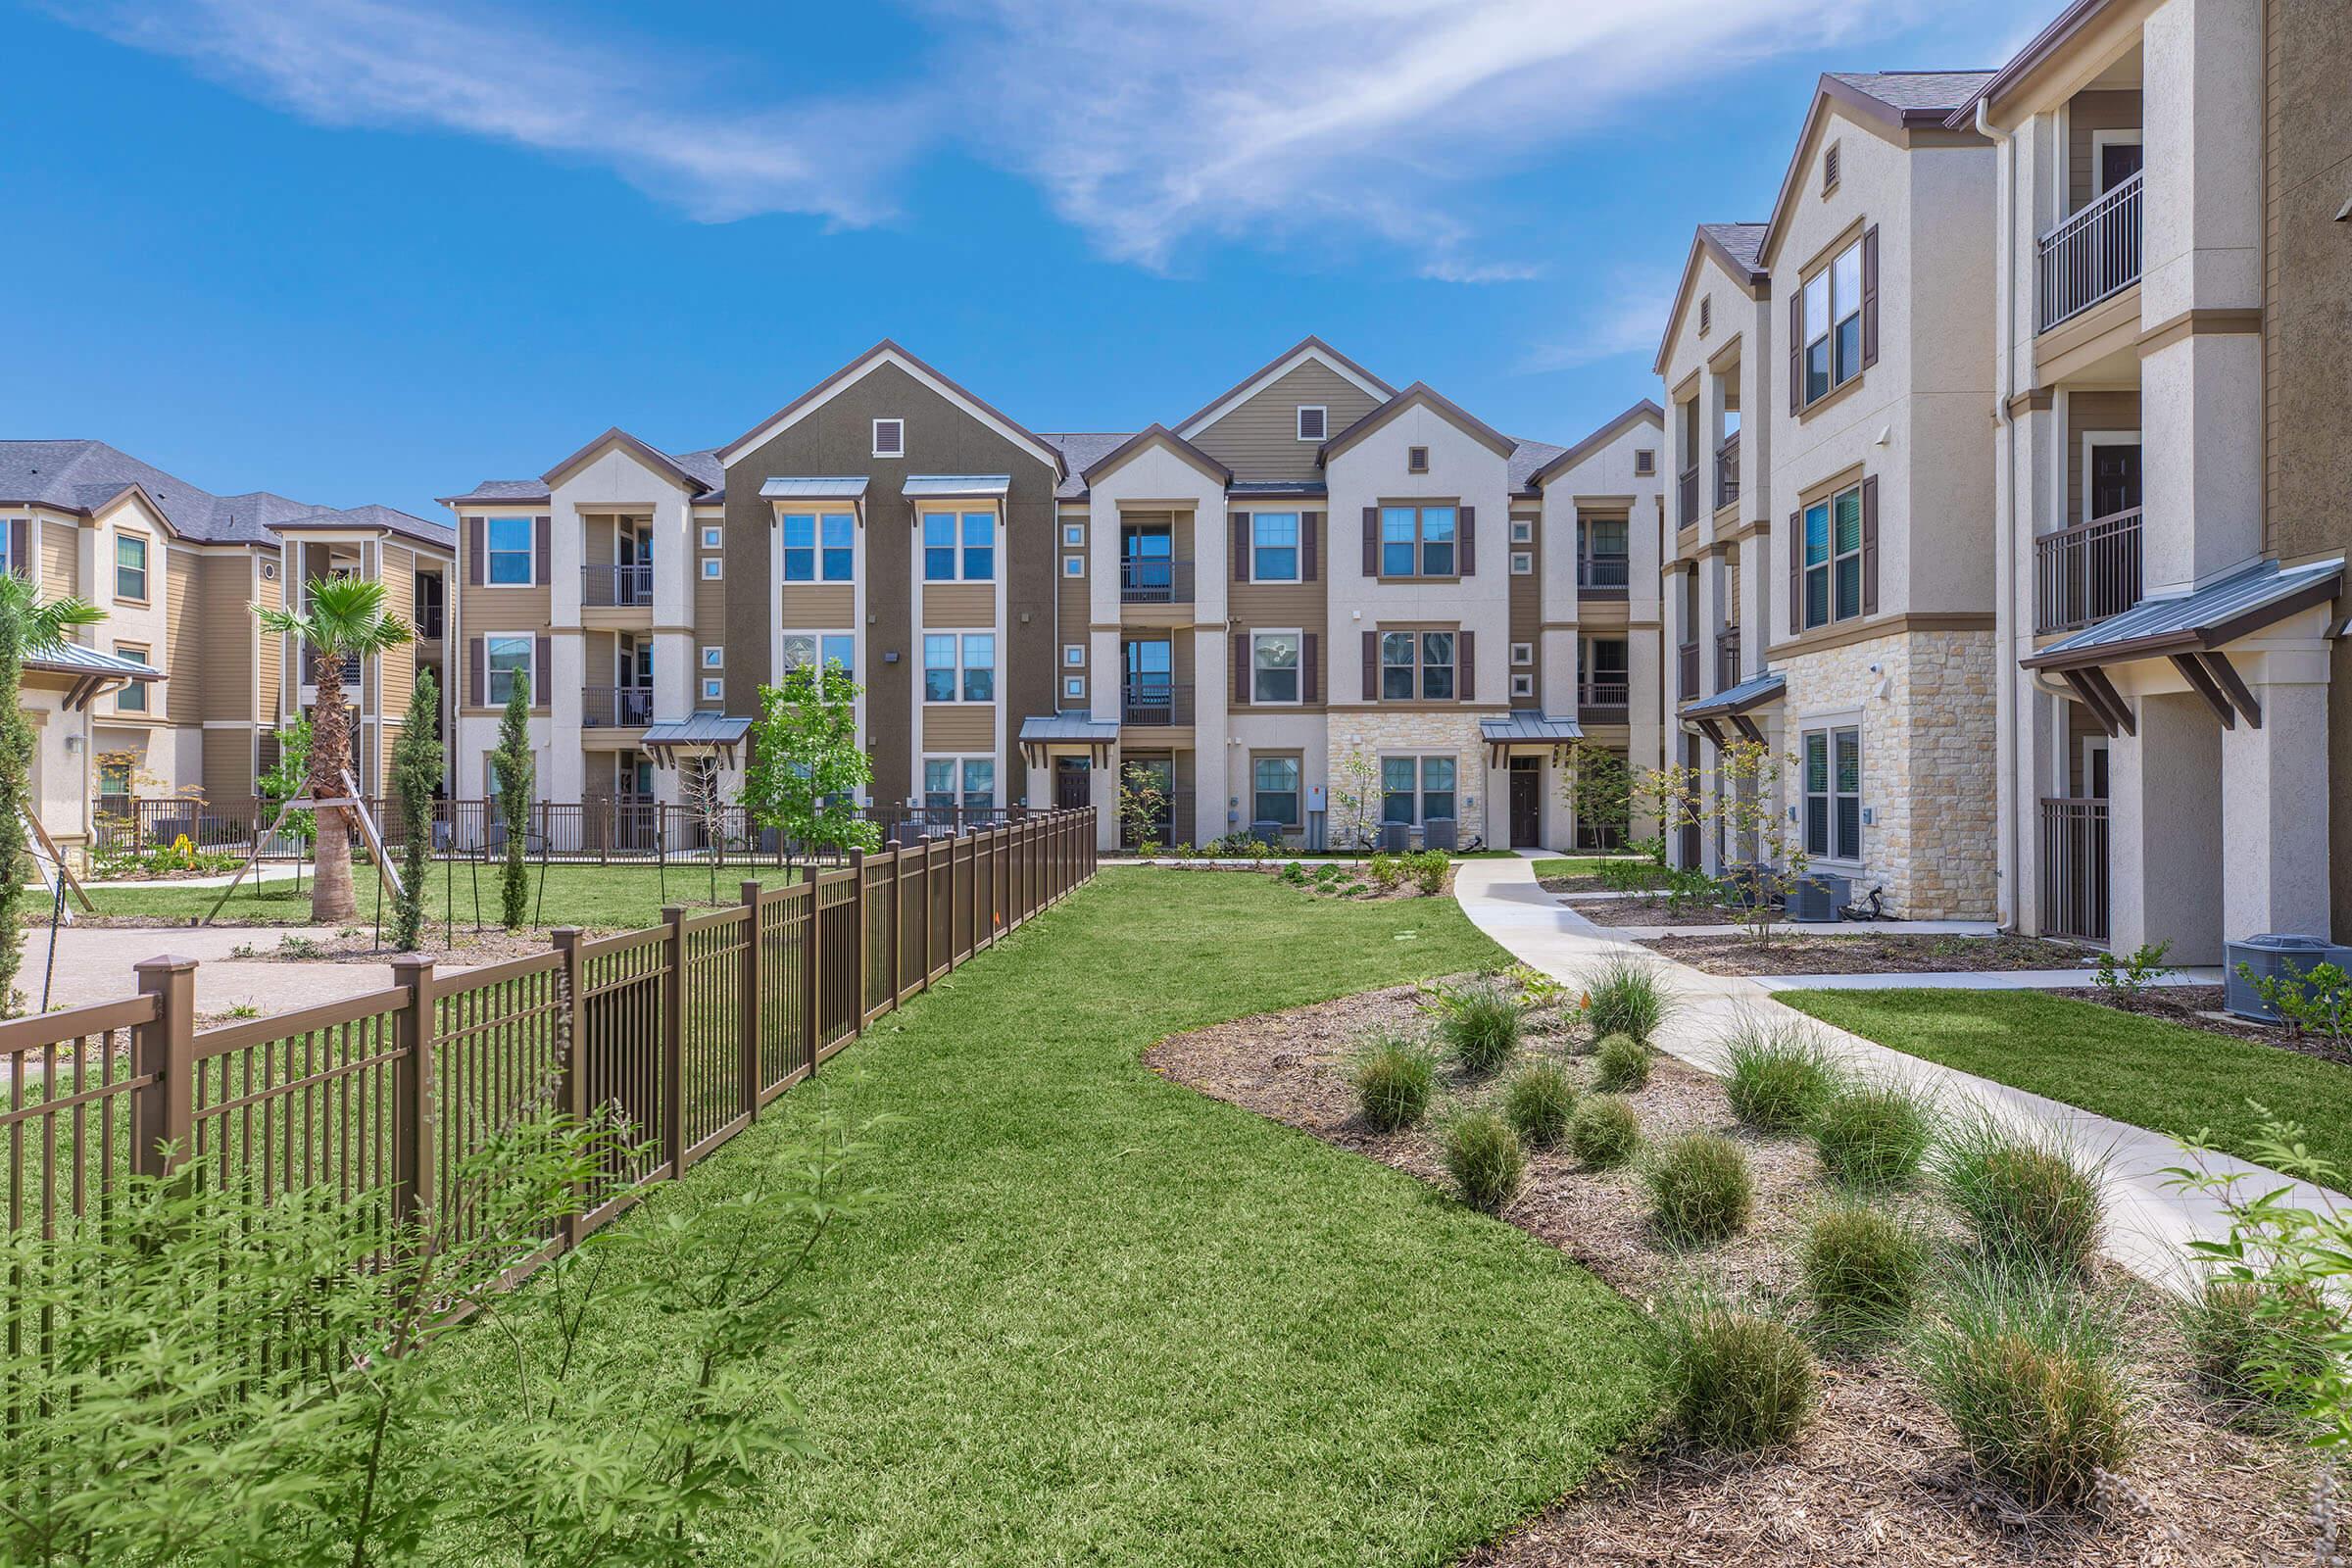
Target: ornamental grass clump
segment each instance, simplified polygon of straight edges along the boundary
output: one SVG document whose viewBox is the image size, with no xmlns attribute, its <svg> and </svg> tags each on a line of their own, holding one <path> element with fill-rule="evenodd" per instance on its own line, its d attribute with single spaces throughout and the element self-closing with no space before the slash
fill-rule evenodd
<svg viewBox="0 0 2352 1568">
<path fill-rule="evenodd" d="M 1539 1061 L 1523 1069 L 1511 1082 L 1504 1097 L 1504 1114 L 1527 1148 L 1539 1150 L 1553 1148 L 1565 1136 L 1578 1100 L 1578 1089 L 1569 1072 L 1556 1062 Z"/>
<path fill-rule="evenodd" d="M 2136 1446 L 2139 1401 L 2126 1371 L 2118 1325 L 2112 1312 L 2046 1271 L 1992 1266 L 1966 1275 L 1944 1302 L 1937 1319 L 1917 1337 L 1913 1353 L 1924 1387 L 1948 1418 L 1982 1475 L 2030 1510 L 2080 1506 L 2095 1498 L 2103 1476 L 2121 1470 Z"/>
<path fill-rule="evenodd" d="M 1679 1427 L 1693 1444 L 1716 1450 L 1755 1449 L 1785 1444 L 1801 1432 L 1817 1402 L 1818 1371 L 1813 1353 L 1790 1328 L 1773 1318 L 1735 1308 L 1705 1295 L 1668 1304 L 1659 1315 L 1667 1349 L 1667 1398 Z"/>
<path fill-rule="evenodd" d="M 1641 1172 L 1652 1198 L 1651 1223 L 1664 1238 L 1678 1245 L 1717 1241 L 1745 1229 L 1754 1208 L 1754 1183 L 1745 1154 L 1740 1147 L 1717 1134 L 1701 1132 L 1681 1135 L 1655 1147 Z"/>
<path fill-rule="evenodd" d="M 1627 1163 L 1640 1149 L 1642 1139 L 1640 1121 L 1632 1106 L 1614 1095 L 1598 1094 L 1582 1098 L 1570 1119 L 1567 1136 L 1568 1149 L 1582 1164 L 1593 1169 L 1611 1169 Z"/>
<path fill-rule="evenodd" d="M 1375 1041 L 1358 1055 L 1350 1074 L 1363 1120 L 1377 1132 L 1395 1132 L 1418 1123 L 1427 1111 L 1435 1084 L 1435 1064 L 1430 1053 L 1418 1043 L 1399 1036 L 1388 1036 Z"/>
<path fill-rule="evenodd" d="M 1853 1085 L 1832 1090 L 1816 1107 L 1808 1125 L 1813 1143 L 1826 1174 L 1840 1185 L 1872 1192 L 1907 1184 L 1917 1175 L 1934 1142 L 1936 1123 L 1931 1107 L 1917 1096 L 1890 1086 Z"/>
<path fill-rule="evenodd" d="M 1488 1077 L 1509 1062 L 1520 1049 L 1526 1007 L 1503 980 L 1486 978 L 1455 987 L 1435 987 L 1428 993 L 1436 1014 L 1437 1033 L 1450 1056 L 1464 1073 L 1475 1078 Z"/>
<path fill-rule="evenodd" d="M 1801 1130 L 1838 1088 L 1837 1072 L 1823 1045 L 1800 1026 L 1776 1028 L 1751 1020 L 1742 1023 L 1726 1042 L 1727 1062 L 1726 1093 L 1733 1110 L 1744 1124 L 1764 1133 L 1785 1134 Z"/>
<path fill-rule="evenodd" d="M 1595 1053 L 1594 1065 L 1594 1084 L 1605 1093 L 1620 1093 L 1642 1089 L 1648 1083 L 1651 1065 L 1651 1051 L 1633 1037 L 1622 1034 L 1613 1034 L 1601 1038 Z"/>
<path fill-rule="evenodd" d="M 1623 956 L 1605 961 L 1586 982 L 1586 1017 L 1596 1040 L 1620 1033 L 1642 1043 L 1648 1043 L 1673 1009 L 1672 999 L 1662 986 L 1656 967 L 1639 958 Z"/>
<path fill-rule="evenodd" d="M 1475 1111 L 1460 1116 L 1446 1127 L 1444 1138 L 1443 1159 L 1464 1202 L 1491 1212 L 1500 1209 L 1518 1190 L 1525 1172 L 1525 1153 L 1516 1133 L 1502 1117 L 1491 1111 Z"/>
<path fill-rule="evenodd" d="M 1831 1337 L 1856 1340 L 1876 1337 L 1896 1328 L 1909 1317 L 1921 1294 L 1933 1255 L 1926 1236 L 1911 1222 L 1886 1209 L 1848 1200 L 1823 1208 L 1810 1221 L 1800 1251 L 1801 1272 L 1818 1326 Z"/>
<path fill-rule="evenodd" d="M 2014 1130 L 1983 1114 L 1953 1127 L 1936 1152 L 1935 1176 L 1942 1195 L 1966 1222 L 1984 1259 L 1995 1264 L 2028 1267 L 2062 1275 L 2086 1276 L 2096 1258 L 2105 1220 L 2105 1200 L 2099 1161 L 2085 1157 L 2053 1133 Z"/>
</svg>

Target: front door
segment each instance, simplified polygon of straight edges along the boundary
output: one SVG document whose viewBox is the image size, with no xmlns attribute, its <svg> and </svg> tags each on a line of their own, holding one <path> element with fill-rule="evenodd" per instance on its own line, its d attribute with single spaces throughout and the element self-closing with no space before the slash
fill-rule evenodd
<svg viewBox="0 0 2352 1568">
<path fill-rule="evenodd" d="M 1091 763 L 1088 758 L 1064 756 L 1056 759 L 1054 782 L 1054 801 L 1057 808 L 1066 809 L 1082 808 L 1092 804 L 1091 789 Z"/>
<path fill-rule="evenodd" d="M 2104 517 L 2139 508 L 2142 503 L 2141 472 L 2142 448 L 2137 439 L 2127 441 L 2094 441 L 2090 448 L 2090 486 L 2087 519 Z"/>
<path fill-rule="evenodd" d="M 1534 759 L 1513 759 L 1509 775 L 1509 827 L 1511 848 L 1535 848 L 1541 845 L 1541 760 Z"/>
</svg>

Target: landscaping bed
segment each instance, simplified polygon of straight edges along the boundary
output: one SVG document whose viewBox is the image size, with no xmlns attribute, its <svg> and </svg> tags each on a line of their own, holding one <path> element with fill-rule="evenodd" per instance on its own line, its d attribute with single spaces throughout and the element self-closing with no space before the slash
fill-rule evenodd
<svg viewBox="0 0 2352 1568">
<path fill-rule="evenodd" d="M 1450 863 L 1445 864 L 1433 885 L 1427 872 L 1418 875 L 1400 860 L 1385 867 L 1369 859 L 1359 863 L 1325 861 L 1312 867 L 1277 862 L 1248 865 L 1200 861 L 1180 861 L 1153 868 L 1194 872 L 1224 872 L 1266 877 L 1316 897 L 1372 902 L 1406 900 L 1450 895 L 1456 872 Z"/>
<path fill-rule="evenodd" d="M 1663 898 L 1615 897 L 1597 898 L 1565 898 L 1567 906 L 1595 923 L 1608 926 L 1708 926 L 1739 927 L 1748 924 L 1743 913 L 1713 903 L 1695 903 L 1678 908 Z"/>
<path fill-rule="evenodd" d="M 1686 1446 L 1664 1421 L 1583 1489 L 1462 1560 L 1486 1568 L 1567 1568 L 1567 1564 L 1970 1565 L 2025 1563 L 2246 1565 L 2313 1560 L 2310 1489 L 2317 1467 L 2308 1449 L 2231 1429 L 2188 1381 L 2174 1321 L 2156 1291 L 2102 1263 L 2089 1290 L 2123 1316 L 2132 1360 L 2146 1393 L 2141 1446 L 2101 1516 L 2023 1513 L 1978 1480 L 1952 1429 L 1896 1348 L 1823 1350 L 1820 1408 L 1792 1445 L 1734 1458 Z M 1735 1117 L 1721 1081 L 1659 1057 L 1645 1086 L 1626 1094 L 1651 1140 L 1694 1130 L 1719 1134 L 1743 1150 L 1755 1183 L 1755 1220 L 1741 1233 L 1707 1247 L 1673 1248 L 1651 1230 L 1642 1179 L 1632 1169 L 1588 1171 L 1564 1152 L 1532 1152 L 1524 1184 L 1498 1216 L 1565 1252 L 1645 1305 L 1701 1282 L 1737 1304 L 1796 1299 L 1794 1249 L 1809 1214 L 1831 1192 L 1806 1142 L 1755 1135 Z M 1364 1121 L 1348 1072 L 1369 1036 L 1423 1029 L 1429 1020 L 1416 988 L 1398 987 L 1196 1031 L 1161 1042 L 1145 1058 L 1162 1075 L 1451 1191 L 1439 1133 L 1448 1116 L 1494 1102 L 1500 1091 L 1441 1067 L 1437 1091 L 1443 1103 L 1421 1126 L 1384 1134 Z M 1534 1014 L 1526 1054 L 1592 1076 L 1578 1034 L 1555 1012 Z M 1947 1248 L 1958 1236 L 1954 1221 L 1914 1191 L 1891 1200 Z"/>
<path fill-rule="evenodd" d="M 2240 1018 L 2224 1010 L 2226 991 L 2224 986 L 2150 986 L 2134 997 L 2095 986 L 2053 990 L 2046 995 L 2098 1004 L 2132 1015 L 2146 1017 L 2230 1039 L 2249 1041 L 2345 1065 L 2352 1065 L 2352 1053 L 2322 1035 L 2307 1032 L 2291 1037 L 2281 1025 Z"/>
<path fill-rule="evenodd" d="M 2083 967 L 2082 950 L 2030 937 L 1895 934 L 1816 935 L 1799 928 L 1778 926 L 1767 945 L 1746 936 L 1674 936 L 1641 939 L 1642 946 L 1707 973 L 1723 975 L 1975 972 Z"/>
</svg>

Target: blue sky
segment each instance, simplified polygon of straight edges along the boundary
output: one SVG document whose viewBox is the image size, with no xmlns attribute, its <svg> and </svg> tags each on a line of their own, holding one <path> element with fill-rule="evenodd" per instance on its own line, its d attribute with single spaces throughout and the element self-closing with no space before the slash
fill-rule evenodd
<svg viewBox="0 0 2352 1568">
<path fill-rule="evenodd" d="M 725 442 L 877 338 L 893 336 L 1035 429 L 1127 429 L 1177 418 L 1301 335 L 1317 332 L 1396 383 L 1422 378 L 1511 434 L 1569 442 L 1655 387 L 1648 365 L 1694 222 L 1764 218 L 1820 71 L 1996 66 L 2056 10 L 2057 0 L 906 0 L 894 4 L 430 4 L 400 0 L 0 0 L 9 105 L 0 132 L 0 282 L 14 363 L 0 385 L 0 436 L 99 436 L 219 493 L 267 488 L 333 506 L 376 501 L 420 513 L 481 477 L 534 474 L 612 423 L 674 451 Z"/>
</svg>

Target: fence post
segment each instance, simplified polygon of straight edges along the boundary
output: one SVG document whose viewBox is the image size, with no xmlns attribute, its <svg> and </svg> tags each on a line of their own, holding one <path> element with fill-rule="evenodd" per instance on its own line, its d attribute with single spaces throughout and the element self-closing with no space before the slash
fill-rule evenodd
<svg viewBox="0 0 2352 1568">
<path fill-rule="evenodd" d="M 686 1168 L 685 1157 L 683 1091 L 683 1057 L 685 1027 L 685 995 L 688 981 L 684 925 L 688 913 L 683 906 L 670 906 L 661 911 L 666 929 L 665 957 L 667 984 L 665 992 L 662 1065 L 662 1139 L 672 1180 L 681 1178 Z"/>
<path fill-rule="evenodd" d="M 819 886 L 812 876 L 800 885 L 806 904 L 801 959 L 801 990 L 800 1004 L 808 1074 L 813 1078 L 817 1070 L 821 1042 L 821 1011 Z"/>
<path fill-rule="evenodd" d="M 743 1109 L 749 1118 L 756 1120 L 760 1106 L 760 1050 L 762 1033 L 760 1014 L 762 989 L 760 978 L 760 881 L 748 879 L 741 882 L 741 898 L 746 909 L 746 937 L 741 974 L 742 984 L 739 1011 L 741 1026 L 740 1075 Z"/>
<path fill-rule="evenodd" d="M 393 983 L 408 990 L 408 998 L 397 1015 L 397 1052 L 393 1060 L 392 1196 L 394 1219 L 425 1226 L 435 1200 L 433 1152 L 432 1054 L 437 1021 L 433 958 L 402 954 L 392 963 Z"/>
<path fill-rule="evenodd" d="M 853 955 L 851 988 L 854 1003 L 852 1011 L 855 1034 L 861 1036 L 865 1020 L 865 981 L 868 957 L 867 899 L 865 877 L 865 853 L 861 847 L 853 847 L 850 852 L 850 861 L 855 887 Z"/>
<path fill-rule="evenodd" d="M 131 1072 L 152 1081 L 136 1094 L 133 1126 L 132 1171 L 144 1175 L 168 1175 L 190 1157 L 194 1078 L 195 959 L 167 954 L 134 964 L 138 993 L 156 997 L 156 1019 L 133 1027 Z"/>
<path fill-rule="evenodd" d="M 559 927 L 551 933 L 552 944 L 564 957 L 560 971 L 565 1000 L 563 1026 L 564 1048 L 558 1069 L 558 1097 L 560 1109 L 576 1127 L 587 1120 L 587 1074 L 585 1070 L 585 1011 L 582 990 L 583 973 L 577 949 L 584 933 L 577 927 Z M 563 1216 L 560 1223 L 563 1243 L 566 1250 L 577 1245 L 581 1235 L 582 1213 L 595 1195 L 583 1193 L 576 1208 Z"/>
</svg>

